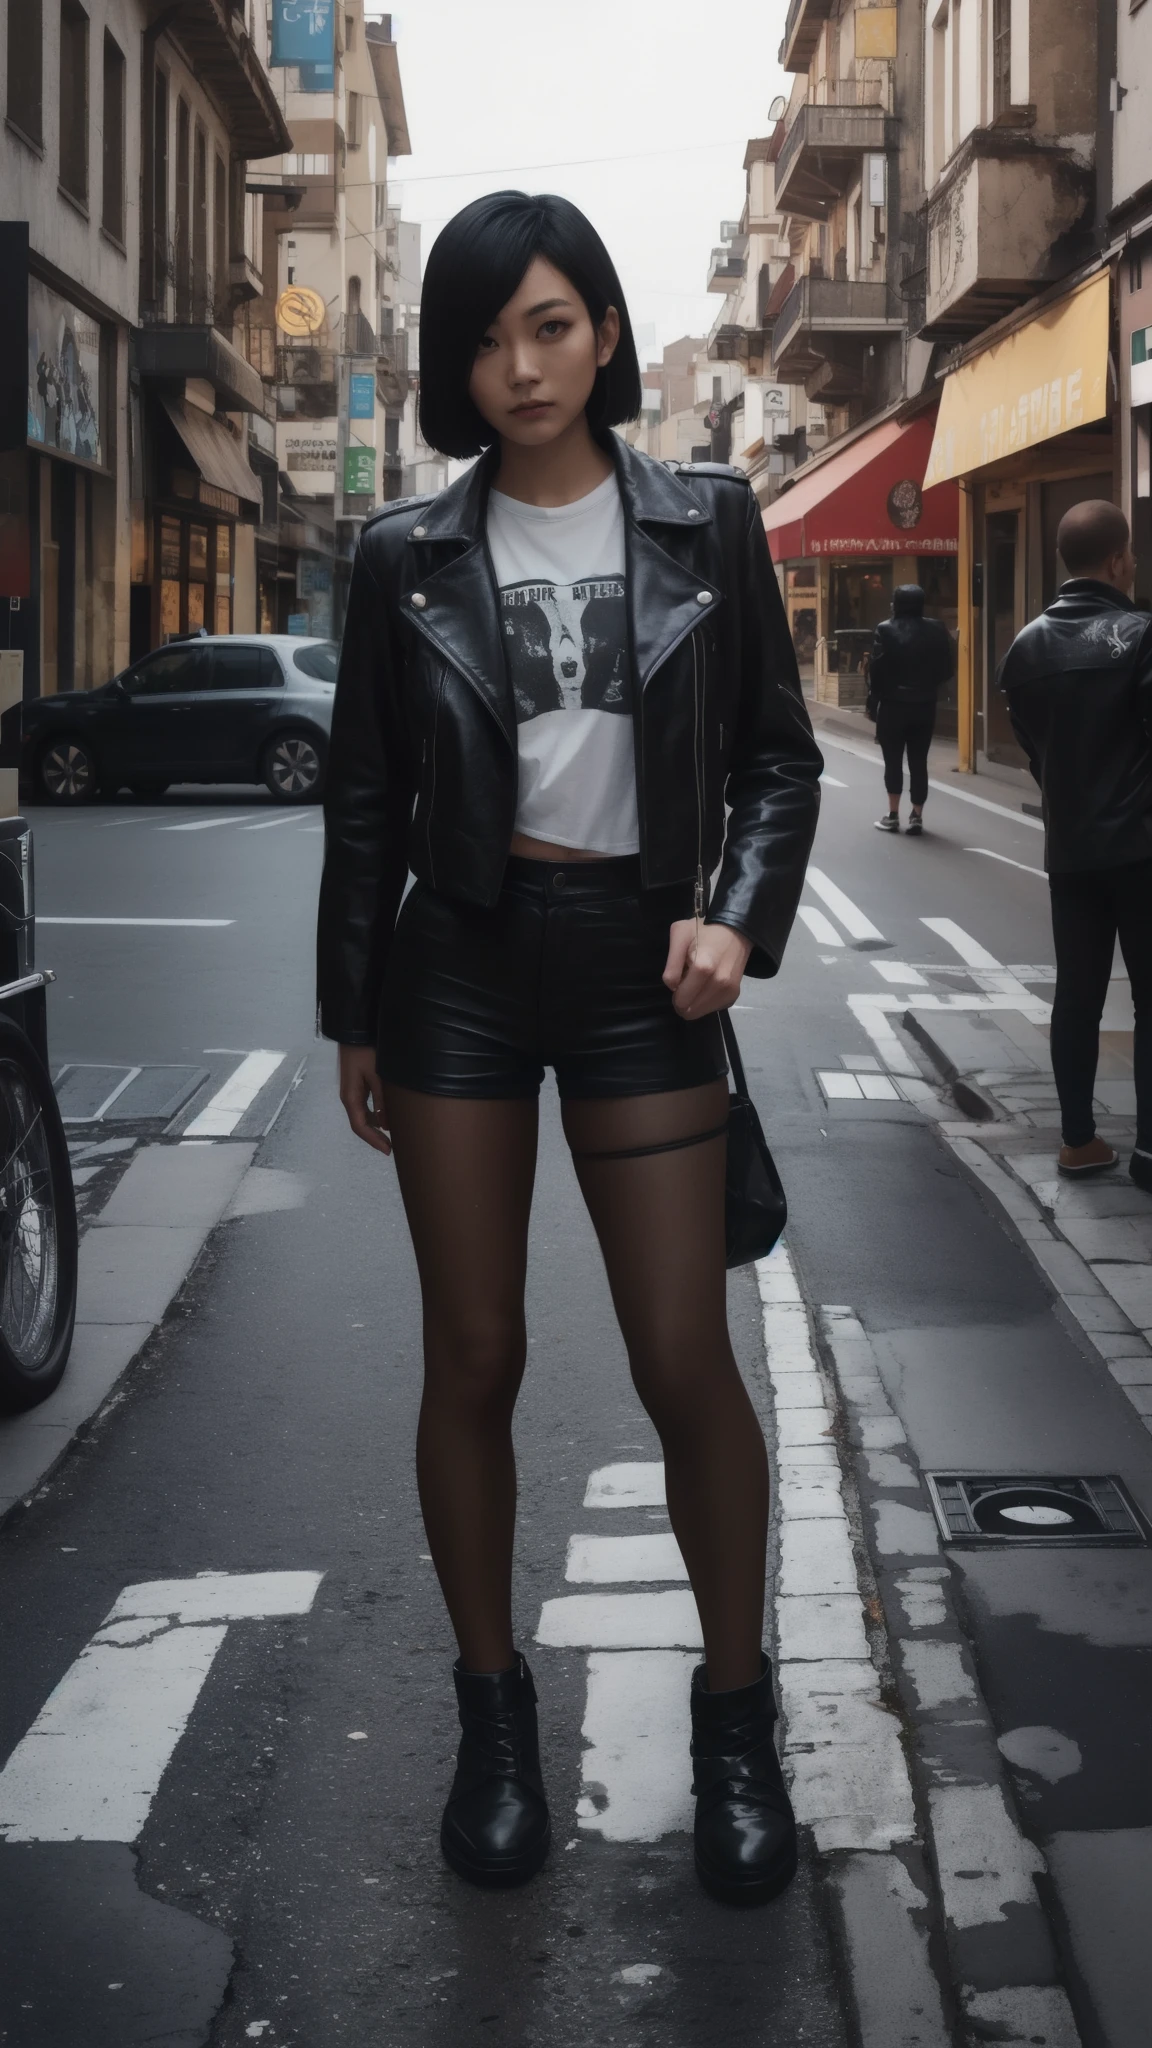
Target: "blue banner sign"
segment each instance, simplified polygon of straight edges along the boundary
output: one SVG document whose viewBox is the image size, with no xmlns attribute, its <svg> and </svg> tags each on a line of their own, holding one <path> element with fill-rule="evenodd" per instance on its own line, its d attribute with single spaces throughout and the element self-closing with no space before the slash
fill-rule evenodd
<svg viewBox="0 0 1152 2048">
<path fill-rule="evenodd" d="M 304 64 L 331 67 L 334 63 L 334 0 L 272 0 L 272 38 L 271 65 L 276 66 Z"/>
<path fill-rule="evenodd" d="M 375 410 L 375 375 L 362 373 L 351 373 L 349 380 L 349 419 L 370 420 L 374 418 Z"/>
<path fill-rule="evenodd" d="M 308 94 L 321 94 L 334 92 L 335 87 L 335 70 L 332 64 L 325 65 L 309 63 L 303 63 L 298 67 L 299 77 L 299 91 Z"/>
</svg>

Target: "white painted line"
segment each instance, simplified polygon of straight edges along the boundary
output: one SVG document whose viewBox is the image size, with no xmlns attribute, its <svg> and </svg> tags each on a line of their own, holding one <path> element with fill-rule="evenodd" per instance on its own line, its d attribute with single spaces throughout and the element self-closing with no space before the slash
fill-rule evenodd
<svg viewBox="0 0 1152 2048">
<path fill-rule="evenodd" d="M 573 1535 L 569 1540 L 565 1576 L 570 1583 L 614 1584 L 643 1581 L 687 1580 L 688 1573 L 676 1539 L 670 1532 L 655 1532 L 648 1534 L 621 1536 Z"/>
<path fill-rule="evenodd" d="M 857 1077 L 853 1074 L 836 1070 L 817 1071 L 816 1078 L 826 1100 L 852 1099 L 857 1100 L 861 1099 L 861 1088 Z"/>
<path fill-rule="evenodd" d="M 860 1026 L 870 1039 L 887 1069 L 893 1073 L 915 1079 L 921 1079 L 920 1070 L 911 1054 L 907 1051 L 888 1018 L 887 1009 L 888 1004 L 903 1010 L 906 1000 L 866 995 L 848 995 L 848 1006 Z M 926 1001 L 917 1007 L 928 1006 Z"/>
<path fill-rule="evenodd" d="M 143 1827 L 162 1778 L 231 1621 L 308 1612 L 323 1574 L 291 1572 L 162 1581 L 125 1588 L 102 1626 L 63 1677 L 0 1774 L 0 1834 L 12 1841 L 134 1841 Z"/>
<path fill-rule="evenodd" d="M 820 780 L 822 784 L 837 788 L 847 788 L 849 785 L 830 775 L 825 772 L 821 775 Z"/>
<path fill-rule="evenodd" d="M 696 1656 L 673 1650 L 636 1650 L 589 1657 L 587 1701 L 582 1731 L 587 1746 L 583 1760 L 584 1792 L 576 1809 L 580 1829 L 611 1841 L 654 1841 L 671 1832 L 690 1832 L 693 1824 L 690 1749 L 690 1681 Z"/>
<path fill-rule="evenodd" d="M 838 930 L 824 914 L 813 906 L 803 905 L 799 907 L 798 915 L 808 928 L 819 945 L 843 949 L 844 941 Z"/>
<path fill-rule="evenodd" d="M 928 982 L 925 976 L 919 969 L 904 962 L 872 960 L 871 964 L 875 972 L 887 983 L 895 986 L 928 987 Z"/>
<path fill-rule="evenodd" d="M 1015 824 L 1043 831 L 1043 822 L 1007 805 L 1001 804 L 939 779 L 929 777 L 929 787 L 938 792 L 1008 819 Z M 875 766 L 875 756 L 865 745 L 832 735 L 821 729 L 820 734 L 820 747 L 830 746 L 857 756 Z"/>
<path fill-rule="evenodd" d="M 271 829 L 288 824 L 300 824 L 300 818 L 299 813 L 289 813 L 256 823 L 243 825 L 242 829 L 250 832 Z"/>
<path fill-rule="evenodd" d="M 231 919 L 170 918 L 145 917 L 107 917 L 47 916 L 37 913 L 37 925 L 184 928 L 204 929 L 229 927 L 236 921 Z"/>
<path fill-rule="evenodd" d="M 213 817 L 175 825 L 161 826 L 159 830 L 167 832 L 188 832 L 201 831 L 244 822 L 253 814 L 236 814 L 220 817 Z"/>
<path fill-rule="evenodd" d="M 185 1129 L 184 1137 L 218 1137 L 230 1135 L 261 1091 L 288 1055 L 271 1051 L 256 1051 L 248 1054 L 225 1084 Z"/>
<path fill-rule="evenodd" d="M 982 855 L 1013 867 L 1044 880 L 1048 880 L 1044 870 L 1035 868 L 992 850 L 981 847 L 966 847 L 966 852 Z"/>
<path fill-rule="evenodd" d="M 842 890 L 818 867 L 809 864 L 806 875 L 807 882 L 837 918 L 852 939 L 881 939 L 883 935 Z"/>
<path fill-rule="evenodd" d="M 1001 962 L 953 920 L 945 918 L 922 918 L 921 922 L 945 941 L 966 965 L 977 968 L 1000 970 Z"/>
<path fill-rule="evenodd" d="M 859 1078 L 860 1089 L 865 1099 L 886 1101 L 899 1099 L 899 1092 L 896 1086 L 887 1076 L 862 1074 Z"/>
<path fill-rule="evenodd" d="M 664 1467 L 662 1462 L 646 1463 L 615 1463 L 595 1470 L 589 1478 L 583 1503 L 584 1508 L 664 1507 L 666 1503 Z"/>
<path fill-rule="evenodd" d="M 606 1649 L 681 1647 L 699 1650 L 704 1644 L 694 1596 L 687 1590 L 622 1594 L 571 1595 L 544 1601 L 535 1640 L 550 1647 L 584 1647 Z"/>
</svg>

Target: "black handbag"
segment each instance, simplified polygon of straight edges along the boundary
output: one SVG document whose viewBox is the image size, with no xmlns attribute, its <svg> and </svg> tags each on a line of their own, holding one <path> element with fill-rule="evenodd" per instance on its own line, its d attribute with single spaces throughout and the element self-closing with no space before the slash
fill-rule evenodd
<svg viewBox="0 0 1152 2048">
<path fill-rule="evenodd" d="M 731 1269 L 768 1256 L 780 1237 L 787 1222 L 787 1204 L 783 1186 L 770 1152 L 756 1108 L 750 1098 L 734 1026 L 728 1013 L 721 1011 L 721 1024 L 733 1085 L 729 1095 L 726 1184 L 726 1265 Z"/>
</svg>

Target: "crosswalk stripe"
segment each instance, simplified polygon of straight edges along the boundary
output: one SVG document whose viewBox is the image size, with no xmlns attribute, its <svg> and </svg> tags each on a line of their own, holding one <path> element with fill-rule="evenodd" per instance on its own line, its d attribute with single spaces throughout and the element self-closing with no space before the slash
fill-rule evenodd
<svg viewBox="0 0 1152 2048">
<path fill-rule="evenodd" d="M 229 1136 L 236 1128 L 244 1114 L 287 1056 L 281 1052 L 260 1050 L 249 1053 L 230 1077 L 186 1128 L 184 1138 Z"/>
<path fill-rule="evenodd" d="M 807 882 L 837 918 L 852 939 L 882 939 L 883 935 L 879 930 L 838 886 L 818 867 L 810 865 L 807 870 Z"/>
<path fill-rule="evenodd" d="M 202 831 L 234 824 L 241 824 L 253 814 L 234 814 L 221 817 L 213 817 L 205 819 L 199 819 L 175 825 L 159 826 L 158 830 L 174 833 Z"/>
</svg>

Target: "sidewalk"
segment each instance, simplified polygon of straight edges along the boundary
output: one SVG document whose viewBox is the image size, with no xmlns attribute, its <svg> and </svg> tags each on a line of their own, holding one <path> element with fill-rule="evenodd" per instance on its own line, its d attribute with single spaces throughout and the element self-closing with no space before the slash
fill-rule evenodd
<svg viewBox="0 0 1152 2048">
<path fill-rule="evenodd" d="M 981 794 L 1010 808 L 1028 808 L 1033 815 L 1038 815 L 1038 790 L 1029 772 L 998 764 L 985 764 L 977 775 L 961 772 L 956 767 L 957 748 L 955 738 L 934 739 L 929 751 L 928 763 L 930 778 L 940 781 L 953 780 L 965 787 L 971 786 Z M 879 789 L 882 775 L 881 755 L 875 740 L 875 727 L 862 710 L 821 704 L 806 694 L 805 699 L 817 736 L 824 730 L 874 748 Z"/>
</svg>

